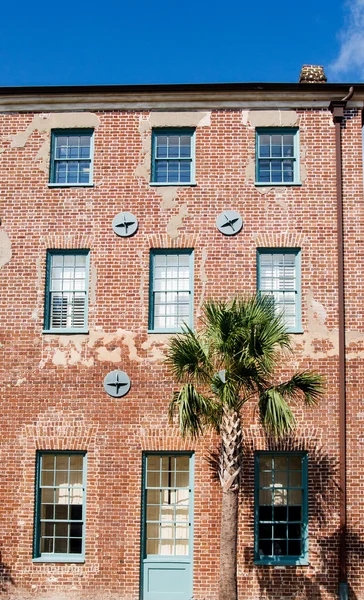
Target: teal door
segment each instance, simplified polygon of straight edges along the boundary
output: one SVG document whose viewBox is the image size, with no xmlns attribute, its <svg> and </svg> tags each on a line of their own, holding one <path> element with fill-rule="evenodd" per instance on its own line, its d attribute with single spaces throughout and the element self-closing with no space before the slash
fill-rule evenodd
<svg viewBox="0 0 364 600">
<path fill-rule="evenodd" d="M 144 456 L 143 524 L 142 563 L 142 600 L 192 600 L 192 551 L 193 483 L 192 454 L 150 453 Z"/>
</svg>

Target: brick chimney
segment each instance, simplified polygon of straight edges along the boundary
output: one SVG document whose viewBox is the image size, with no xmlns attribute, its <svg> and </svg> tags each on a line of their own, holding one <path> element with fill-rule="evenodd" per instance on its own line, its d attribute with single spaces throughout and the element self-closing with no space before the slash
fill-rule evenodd
<svg viewBox="0 0 364 600">
<path fill-rule="evenodd" d="M 300 74 L 299 83 L 326 83 L 327 79 L 325 75 L 323 66 L 315 65 L 303 65 Z"/>
</svg>

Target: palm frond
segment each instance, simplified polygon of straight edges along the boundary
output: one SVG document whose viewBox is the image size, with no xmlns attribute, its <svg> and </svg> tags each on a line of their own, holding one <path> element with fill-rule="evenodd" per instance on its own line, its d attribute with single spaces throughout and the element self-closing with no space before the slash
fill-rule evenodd
<svg viewBox="0 0 364 600">
<path fill-rule="evenodd" d="M 230 372 L 224 370 L 214 375 L 211 380 L 211 388 L 213 392 L 219 399 L 221 405 L 235 410 L 239 402 L 240 380 L 231 376 Z"/>
<path fill-rule="evenodd" d="M 274 437 L 281 437 L 290 433 L 295 428 L 296 422 L 295 418 L 287 402 L 277 388 L 269 388 L 259 397 L 259 412 L 262 425 L 266 432 Z"/>
<path fill-rule="evenodd" d="M 315 405 L 320 399 L 324 393 L 325 389 L 325 382 L 323 377 L 317 373 L 309 371 L 302 371 L 304 372 L 294 374 L 291 379 L 276 386 L 276 388 L 284 398 L 298 399 L 303 396 L 305 403 L 310 406 Z"/>
<path fill-rule="evenodd" d="M 183 332 L 175 336 L 170 340 L 167 352 L 166 362 L 169 366 L 176 380 L 180 382 L 186 380 L 194 379 L 198 382 L 207 383 L 210 379 L 212 368 L 209 360 L 208 351 L 208 346 L 205 345 L 203 340 L 192 330 L 186 326 Z"/>
<path fill-rule="evenodd" d="M 249 298 L 240 300 L 236 305 L 240 313 L 241 331 L 236 333 L 241 336 L 239 360 L 244 363 L 248 360 L 254 360 L 258 369 L 263 373 L 270 374 L 273 370 L 282 350 L 291 350 L 291 345 L 290 336 L 287 332 L 285 323 L 281 314 L 276 312 L 273 301 L 269 296 L 257 295 Z"/>
<path fill-rule="evenodd" d="M 221 418 L 221 410 L 218 404 L 211 399 L 203 395 L 197 391 L 193 384 L 188 383 L 183 385 L 179 391 L 173 394 L 169 407 L 169 414 L 170 422 L 172 422 L 176 413 L 181 434 L 184 438 L 187 434 L 194 438 L 202 434 L 205 428 L 210 426 L 219 432 L 219 425 Z"/>
</svg>

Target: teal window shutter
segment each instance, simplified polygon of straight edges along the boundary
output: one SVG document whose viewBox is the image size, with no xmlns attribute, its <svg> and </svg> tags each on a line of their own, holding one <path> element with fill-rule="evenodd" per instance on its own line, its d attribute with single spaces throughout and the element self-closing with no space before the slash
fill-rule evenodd
<svg viewBox="0 0 364 600">
<path fill-rule="evenodd" d="M 180 250 L 158 250 L 151 251 L 150 260 L 150 285 L 149 330 L 155 332 L 171 332 L 180 331 L 184 324 L 193 327 L 193 253 L 192 249 Z"/>
<path fill-rule="evenodd" d="M 194 184 L 195 180 L 195 129 L 169 129 L 154 129 L 152 136 L 152 165 L 151 172 L 152 174 L 151 183 L 161 185 L 187 185 Z"/>
<path fill-rule="evenodd" d="M 274 300 L 276 311 L 282 313 L 287 327 L 287 331 L 291 333 L 302 333 L 301 312 L 301 254 L 300 249 L 280 248 L 257 248 L 257 289 L 260 294 L 271 296 Z"/>
<path fill-rule="evenodd" d="M 47 252 L 46 280 L 45 315 L 44 332 L 58 332 L 87 333 L 88 292 L 89 276 L 89 250 L 53 250 Z"/>
<path fill-rule="evenodd" d="M 260 128 L 256 130 L 256 184 L 265 185 L 289 185 L 300 184 L 299 163 L 299 130 L 291 128 Z"/>
<path fill-rule="evenodd" d="M 308 485 L 307 452 L 267 452 L 255 453 L 255 563 L 260 564 L 308 564 Z"/>
<path fill-rule="evenodd" d="M 74 130 L 52 130 L 50 173 L 50 184 L 57 186 L 82 186 L 92 184 L 93 178 L 93 130 L 74 129 Z"/>
<path fill-rule="evenodd" d="M 33 560 L 41 562 L 83 562 L 85 553 L 86 469 L 86 453 L 81 451 L 68 452 L 64 451 L 43 451 L 37 453 L 34 539 L 34 553 Z"/>
</svg>

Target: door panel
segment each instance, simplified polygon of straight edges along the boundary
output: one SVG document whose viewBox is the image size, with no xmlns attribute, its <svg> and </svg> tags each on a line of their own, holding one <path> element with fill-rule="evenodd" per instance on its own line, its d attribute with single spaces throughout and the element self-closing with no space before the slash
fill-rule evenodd
<svg viewBox="0 0 364 600">
<path fill-rule="evenodd" d="M 190 600 L 192 596 L 192 525 L 193 505 L 192 456 L 185 454 L 150 453 L 144 457 L 143 531 L 142 600 Z"/>
</svg>

